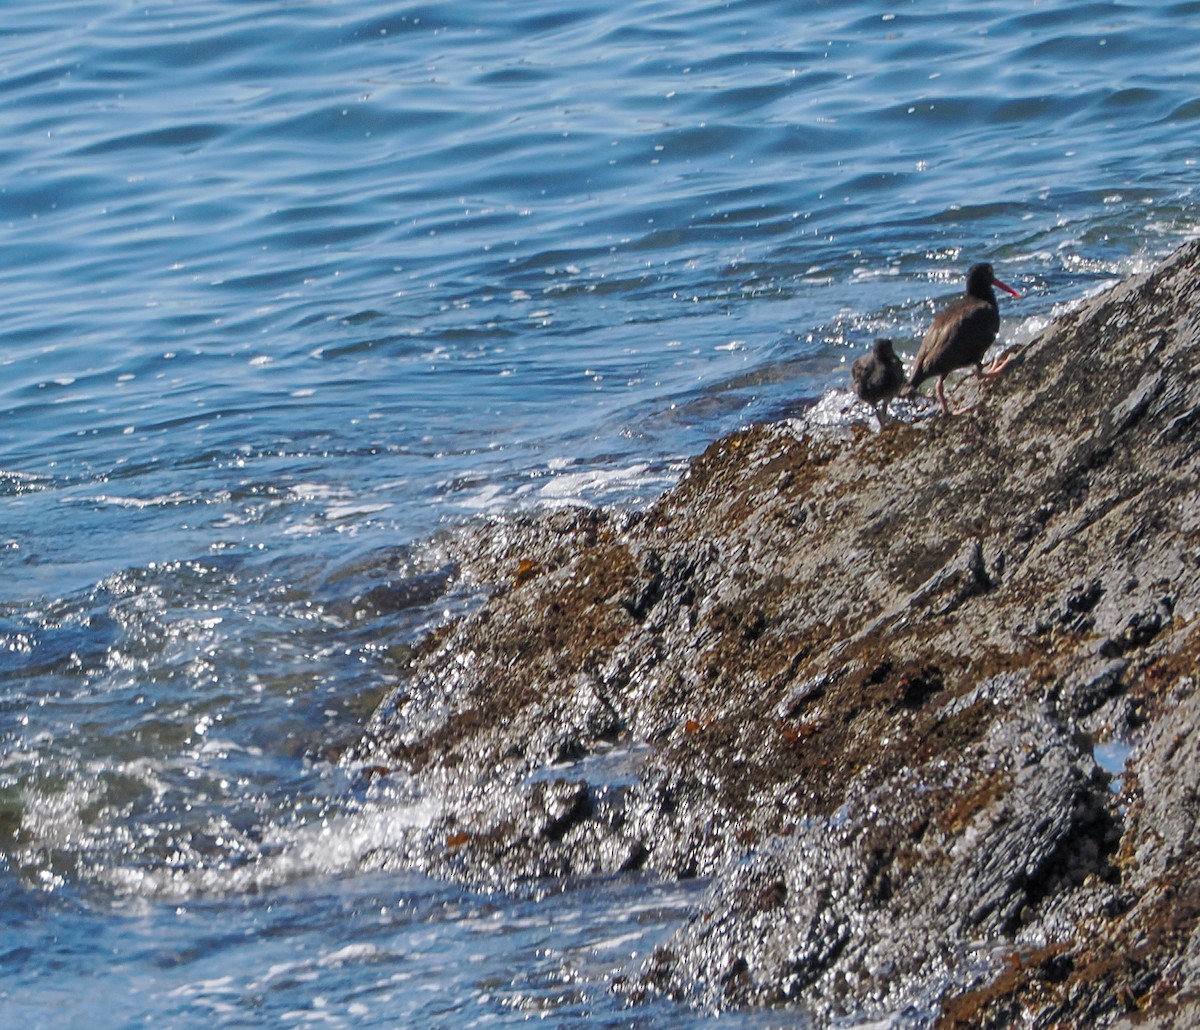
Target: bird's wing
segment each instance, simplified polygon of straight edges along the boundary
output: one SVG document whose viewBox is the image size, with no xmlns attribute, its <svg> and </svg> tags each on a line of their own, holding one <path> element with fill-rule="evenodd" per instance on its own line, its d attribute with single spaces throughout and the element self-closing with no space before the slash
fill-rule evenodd
<svg viewBox="0 0 1200 1030">
<path fill-rule="evenodd" d="M 936 316 L 933 323 L 925 335 L 917 354 L 909 380 L 910 385 L 915 387 L 932 375 L 938 374 L 935 367 L 951 336 L 952 320 L 944 317 L 948 312 L 943 311 Z"/>
</svg>

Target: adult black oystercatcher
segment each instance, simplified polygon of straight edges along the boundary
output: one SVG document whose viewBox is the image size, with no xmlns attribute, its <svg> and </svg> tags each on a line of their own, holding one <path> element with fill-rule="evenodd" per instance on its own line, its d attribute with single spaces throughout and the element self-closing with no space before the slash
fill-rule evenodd
<svg viewBox="0 0 1200 1030">
<path fill-rule="evenodd" d="M 997 279 L 990 264 L 978 263 L 969 268 L 965 295 L 937 314 L 919 349 L 904 395 L 909 395 L 927 378 L 937 375 L 936 391 L 943 413 L 950 414 L 944 393 L 944 381 L 947 373 L 976 364 L 979 374 L 995 375 L 1008 363 L 996 361 L 985 373 L 981 367 L 984 356 L 995 340 L 1000 324 L 998 305 L 993 286 L 998 287 L 1019 299 L 1020 293 Z"/>
<path fill-rule="evenodd" d="M 880 428 L 885 424 L 888 402 L 896 396 L 904 385 L 904 375 L 902 363 L 894 352 L 892 339 L 875 339 L 871 352 L 856 359 L 852 365 L 851 372 L 852 383 L 855 394 L 874 409 Z"/>
</svg>

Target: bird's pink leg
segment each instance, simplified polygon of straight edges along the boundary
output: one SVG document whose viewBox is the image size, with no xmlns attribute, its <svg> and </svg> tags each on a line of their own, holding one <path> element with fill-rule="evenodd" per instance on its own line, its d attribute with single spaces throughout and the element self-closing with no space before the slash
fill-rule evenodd
<svg viewBox="0 0 1200 1030">
<path fill-rule="evenodd" d="M 945 397 L 944 388 L 944 384 L 945 376 L 939 376 L 936 385 L 936 393 L 939 400 L 942 412 L 947 415 L 951 414 L 950 410 Z"/>
<path fill-rule="evenodd" d="M 1011 351 L 998 356 L 987 370 L 980 372 L 984 376 L 994 376 L 1000 372 L 1013 360 L 1015 353 Z"/>
</svg>

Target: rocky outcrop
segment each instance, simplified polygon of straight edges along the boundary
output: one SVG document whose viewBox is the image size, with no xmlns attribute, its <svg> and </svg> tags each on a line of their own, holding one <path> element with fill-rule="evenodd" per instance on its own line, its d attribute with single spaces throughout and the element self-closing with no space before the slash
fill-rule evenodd
<svg viewBox="0 0 1200 1030">
<path fill-rule="evenodd" d="M 460 579 L 493 587 L 480 609 L 426 638 L 352 754 L 367 775 L 409 776 L 441 801 L 440 814 L 398 861 L 471 882 L 506 887 L 528 878 L 649 870 L 665 876 L 712 878 L 695 915 L 622 987 L 635 997 L 656 991 L 714 1006 L 795 1004 L 823 1023 L 841 1014 L 906 1011 L 914 1026 L 1110 1025 L 1137 1016 L 1184 1026 L 1200 995 L 1200 746 L 1196 656 L 1200 651 L 1200 245 L 1189 245 L 1156 269 L 1091 300 L 1044 331 L 995 380 L 969 380 L 953 392 L 968 413 L 831 432 L 793 422 L 751 427 L 714 443 L 662 499 L 644 513 L 565 511 L 467 528 L 450 543 Z M 1133 746 L 1124 775 L 1114 782 L 1095 757 L 1105 740 Z"/>
</svg>

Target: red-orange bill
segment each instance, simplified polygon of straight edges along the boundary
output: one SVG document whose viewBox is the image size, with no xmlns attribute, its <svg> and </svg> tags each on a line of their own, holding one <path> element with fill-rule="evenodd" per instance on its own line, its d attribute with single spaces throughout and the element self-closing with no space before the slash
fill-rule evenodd
<svg viewBox="0 0 1200 1030">
<path fill-rule="evenodd" d="M 1021 295 L 1013 288 L 997 279 L 993 278 L 993 285 L 1000 288 L 1010 294 L 1015 298 L 1020 299 Z"/>
</svg>

